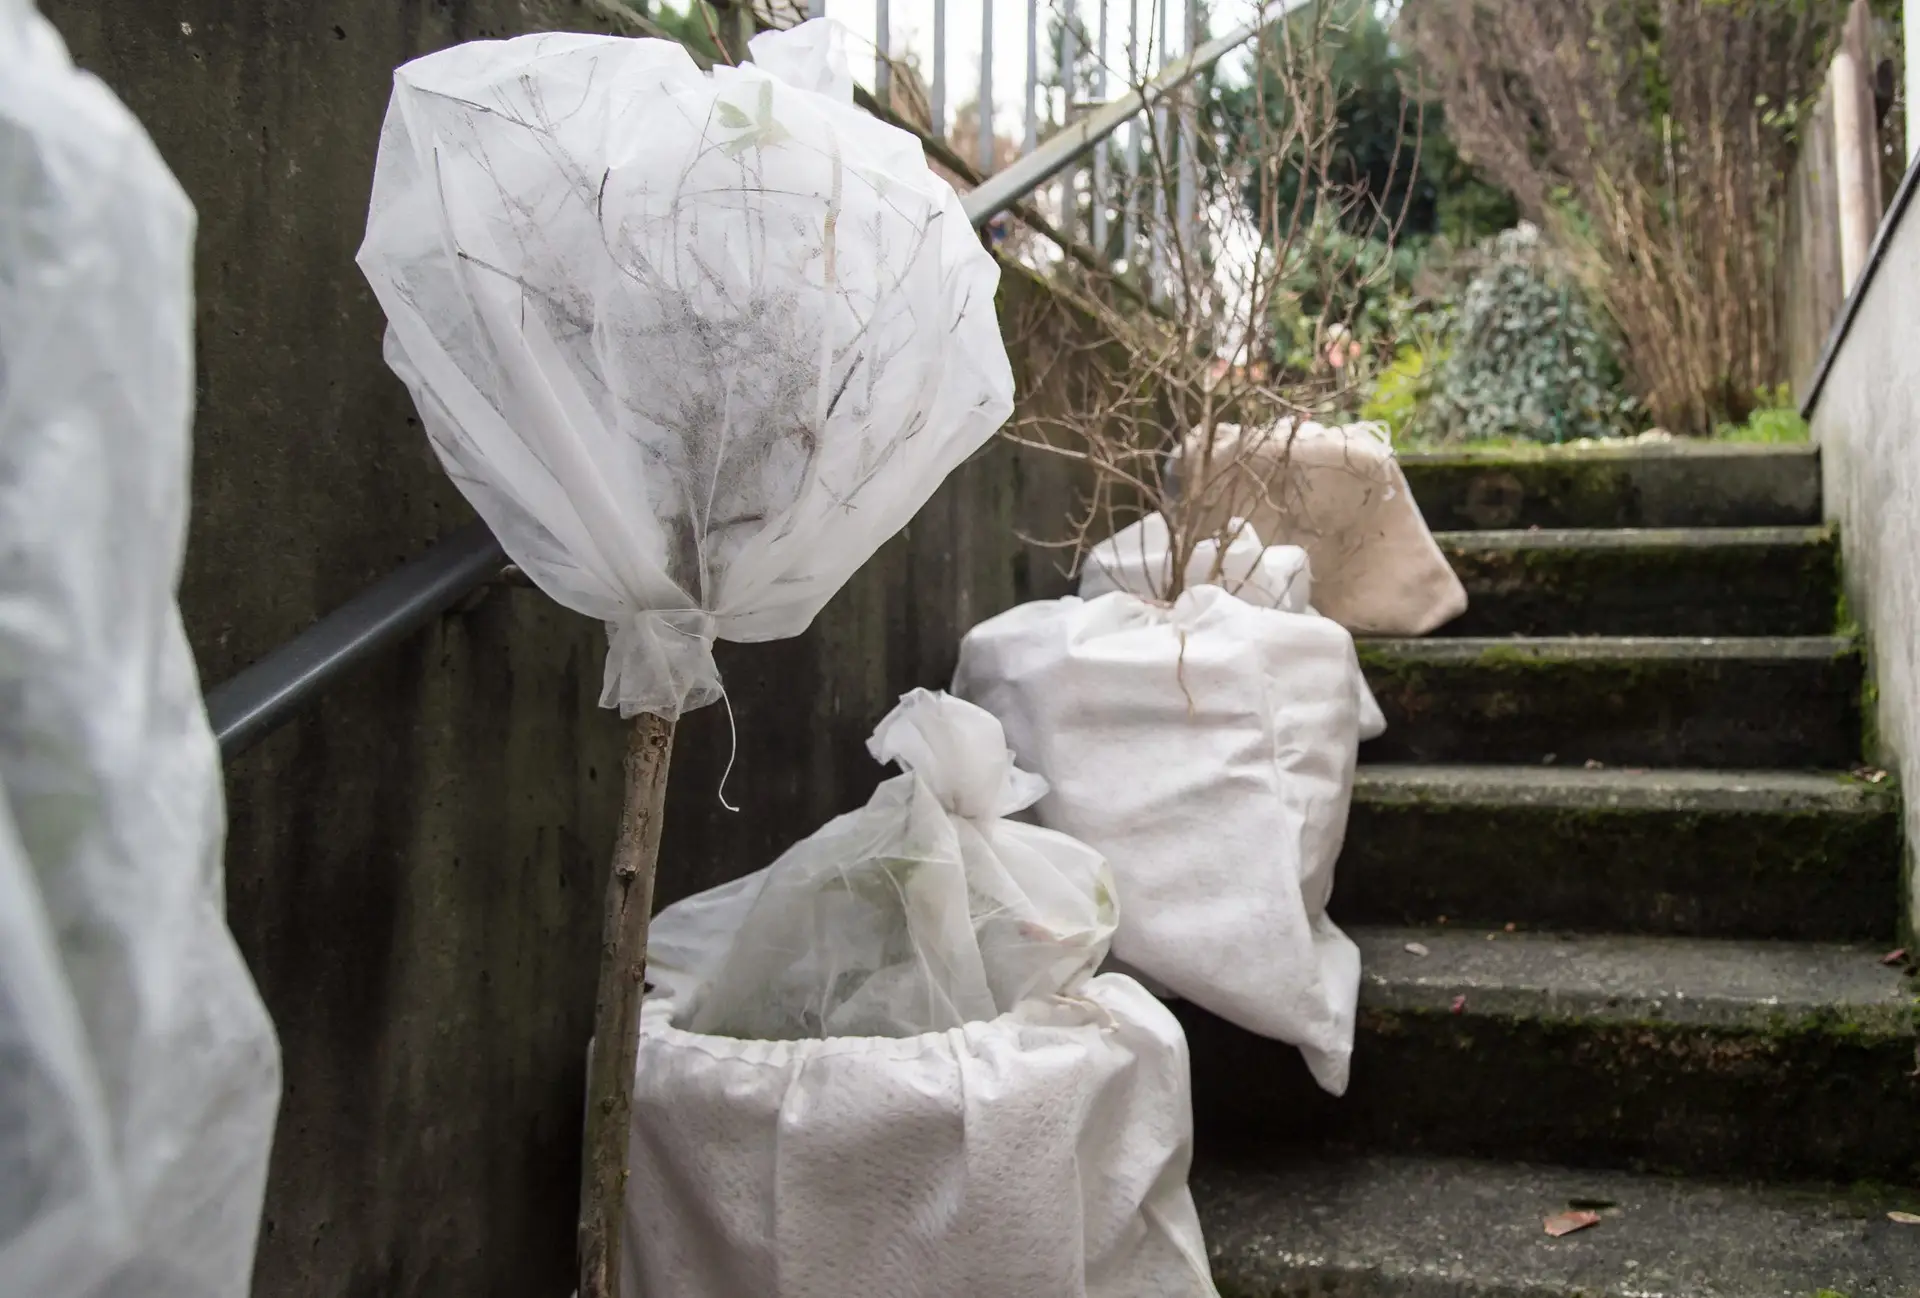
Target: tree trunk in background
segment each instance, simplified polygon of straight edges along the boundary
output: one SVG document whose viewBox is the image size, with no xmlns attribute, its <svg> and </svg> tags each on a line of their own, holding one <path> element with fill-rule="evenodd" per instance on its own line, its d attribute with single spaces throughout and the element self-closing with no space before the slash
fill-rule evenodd
<svg viewBox="0 0 1920 1298">
<path fill-rule="evenodd" d="M 1882 209 L 1877 134 L 1872 86 L 1869 26 L 1871 19 L 1867 0 L 1853 0 L 1839 49 L 1829 69 L 1827 89 L 1832 101 L 1835 138 L 1835 182 L 1837 186 L 1842 282 L 1849 293 L 1865 265 Z"/>
</svg>

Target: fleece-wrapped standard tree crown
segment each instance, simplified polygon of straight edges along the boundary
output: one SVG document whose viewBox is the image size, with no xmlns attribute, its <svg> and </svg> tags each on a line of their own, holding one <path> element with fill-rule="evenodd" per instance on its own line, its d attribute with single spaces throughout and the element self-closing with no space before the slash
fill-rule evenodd
<svg viewBox="0 0 1920 1298">
<path fill-rule="evenodd" d="M 386 358 L 412 391 L 440 460 L 522 569 L 553 598 L 610 626 L 604 705 L 674 717 L 720 696 L 712 639 L 761 640 L 796 635 L 855 570 L 1012 411 L 1012 381 L 993 306 L 999 270 L 976 238 L 951 186 L 928 170 L 917 140 L 853 108 L 840 28 L 820 20 L 752 42 L 753 64 L 702 72 L 676 43 L 558 33 L 457 46 L 399 68 L 382 136 L 367 233 L 358 259 L 389 317 Z"/>
</svg>

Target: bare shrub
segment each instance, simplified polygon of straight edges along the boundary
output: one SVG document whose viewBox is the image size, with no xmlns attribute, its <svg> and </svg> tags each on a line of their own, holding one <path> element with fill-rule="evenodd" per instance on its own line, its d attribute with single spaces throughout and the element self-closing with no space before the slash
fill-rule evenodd
<svg viewBox="0 0 1920 1298">
<path fill-rule="evenodd" d="M 1574 260 L 1581 277 L 1624 335 L 1627 380 L 1656 420 L 1672 431 L 1706 434 L 1719 420 L 1745 418 L 1760 387 L 1776 382 L 1783 364 L 1773 282 L 1796 127 L 1819 88 L 1821 53 L 1845 16 L 1845 0 L 1407 0 L 1402 19 L 1464 153 L 1505 188 Z"/>
<path fill-rule="evenodd" d="M 1239 78 L 1236 95 L 1209 94 L 1203 81 L 1138 118 L 1139 145 L 1120 139 L 1109 151 L 1110 191 L 1088 197 L 1075 226 L 1088 229 L 1091 202 L 1107 203 L 1108 245 L 1129 295 L 1069 261 L 1051 268 L 1055 300 L 1003 321 L 1011 349 L 1025 356 L 1035 383 L 1071 383 L 1073 390 L 1036 404 L 1006 432 L 1010 439 L 1076 460 L 1085 468 L 1086 493 L 1063 538 L 1031 538 L 1061 547 L 1075 571 L 1091 547 L 1145 514 L 1160 512 L 1168 522 L 1175 553 L 1157 598 L 1171 602 L 1180 592 L 1190 558 L 1204 541 L 1228 542 L 1255 500 L 1274 502 L 1297 427 L 1351 405 L 1379 357 L 1354 338 L 1354 315 L 1367 287 L 1389 269 L 1358 251 L 1365 240 L 1326 238 L 1334 226 L 1390 245 L 1403 215 L 1334 173 L 1338 99 L 1327 63 L 1340 33 L 1335 6 L 1322 6 L 1266 30 L 1222 77 Z M 1063 328 L 1062 311 L 1095 317 L 1098 330 Z M 1114 82 L 1140 85 L 1139 69 L 1110 68 Z"/>
</svg>

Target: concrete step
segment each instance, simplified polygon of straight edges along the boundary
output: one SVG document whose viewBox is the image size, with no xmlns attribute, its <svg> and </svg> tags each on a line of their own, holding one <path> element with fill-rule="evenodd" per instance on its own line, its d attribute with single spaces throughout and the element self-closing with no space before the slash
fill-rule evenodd
<svg viewBox="0 0 1920 1298">
<path fill-rule="evenodd" d="M 1440 632 L 1448 636 L 1558 635 L 1667 635 L 1712 636 L 1821 635 L 1835 631 L 1840 593 L 1836 537 L 1831 528 L 1753 528 L 1512 530 L 1444 533 L 1437 538 L 1471 596 L 1468 610 Z"/>
<path fill-rule="evenodd" d="M 1602 769 L 1530 766 L 1387 766 L 1361 767 L 1331 910 L 1341 923 L 1427 925 L 1445 918 L 1456 924 L 1685 936 L 1891 943 L 1901 876 L 1900 800 L 1892 790 L 1838 773 Z"/>
<path fill-rule="evenodd" d="M 1607 447 L 1408 454 L 1400 457 L 1411 488 L 1431 528 L 1438 531 L 1528 528 L 1670 528 L 1807 526 L 1821 521 L 1821 482 L 1817 450 L 1810 446 L 1755 446 L 1678 442 Z"/>
<path fill-rule="evenodd" d="M 1920 1211 L 1920 1194 L 1820 1188 L 1767 1188 L 1535 1166 L 1411 1158 L 1302 1159 L 1265 1171 L 1202 1164 L 1193 1180 L 1221 1298 L 1752 1298 L 1909 1298 L 1920 1290 L 1920 1228 L 1891 1221 L 1889 1211 Z M 1600 1205 L 1601 1223 L 1558 1239 L 1545 1235 L 1544 1222 L 1574 1206 Z"/>
<path fill-rule="evenodd" d="M 1390 725 L 1385 735 L 1362 746 L 1364 761 L 1583 765 L 1591 760 L 1609 765 L 1814 770 L 1851 768 L 1861 755 L 1861 660 L 1853 641 L 1843 638 L 1624 638 L 1372 639 L 1360 643 L 1361 661 Z"/>
<path fill-rule="evenodd" d="M 1920 1039 L 1915 1032 L 1915 984 L 1882 962 L 1880 947 L 1611 936 L 1578 938 L 1449 928 L 1354 930 L 1365 968 L 1351 1088 L 1340 1100 L 1317 1091 L 1292 1047 L 1250 1035 L 1186 1004 L 1176 1006 L 1189 1034 L 1201 1149 L 1239 1157 L 1316 1146 L 1718 1175 L 1920 1184 Z"/>
</svg>

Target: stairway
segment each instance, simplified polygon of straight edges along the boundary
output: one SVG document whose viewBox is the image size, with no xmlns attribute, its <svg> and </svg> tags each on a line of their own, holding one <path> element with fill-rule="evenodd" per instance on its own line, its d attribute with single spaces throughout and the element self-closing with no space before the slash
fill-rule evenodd
<svg viewBox="0 0 1920 1298">
<path fill-rule="evenodd" d="M 1665 446 L 1497 457 L 1408 457 L 1409 483 L 1472 595 L 1471 611 L 1431 640 L 1363 642 L 1362 659 L 1391 727 L 1366 746 L 1332 911 L 1364 949 L 1365 973 L 1351 1091 L 1339 1101 L 1316 1092 L 1295 1052 L 1180 1005 L 1193 1050 L 1199 1154 L 1194 1183 L 1225 1298 L 1791 1298 L 1920 1296 L 1920 1227 L 1890 1221 L 1889 1210 L 1919 1210 L 1920 1143 L 1918 986 L 1881 961 L 1894 943 L 1902 857 L 1896 793 L 1854 772 L 1862 755 L 1862 659 L 1842 628 L 1835 537 L 1819 523 L 1819 464 L 1811 448 Z M 1591 1206 L 1603 1220 L 1559 1239 L 1545 1235 L 1547 1217 Z"/>
</svg>

